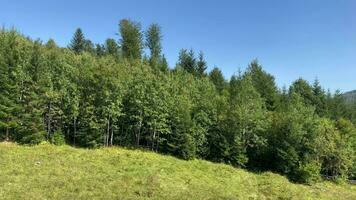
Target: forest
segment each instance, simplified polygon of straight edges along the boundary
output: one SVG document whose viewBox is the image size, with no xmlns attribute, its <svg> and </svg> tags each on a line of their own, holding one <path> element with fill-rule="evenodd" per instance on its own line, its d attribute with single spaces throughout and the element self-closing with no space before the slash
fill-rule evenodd
<svg viewBox="0 0 356 200">
<path fill-rule="evenodd" d="M 183 159 L 202 159 L 259 172 L 270 171 L 284 175 L 294 182 L 311 184 L 326 179 L 335 181 L 356 180 L 356 101 L 346 101 L 341 91 L 331 91 L 321 86 L 317 79 L 312 84 L 301 78 L 297 79 L 288 87 L 279 88 L 275 82 L 275 77 L 264 70 L 258 60 L 252 60 L 244 71 L 236 69 L 237 73 L 227 80 L 218 66 L 207 72 L 208 65 L 203 52 L 197 52 L 192 49 L 181 49 L 175 66 L 169 66 L 162 49 L 163 29 L 157 24 L 151 24 L 144 31 L 140 23 L 127 19 L 122 19 L 118 25 L 119 38 L 109 38 L 102 44 L 93 44 L 79 27 L 67 47 L 59 47 L 53 39 L 47 41 L 35 40 L 25 36 L 14 29 L 1 28 L 0 33 L 0 140 L 14 142 L 27 145 L 34 145 L 46 142 L 58 145 L 68 144 L 76 147 L 91 148 L 118 146 L 143 149 L 173 156 Z"/>
</svg>

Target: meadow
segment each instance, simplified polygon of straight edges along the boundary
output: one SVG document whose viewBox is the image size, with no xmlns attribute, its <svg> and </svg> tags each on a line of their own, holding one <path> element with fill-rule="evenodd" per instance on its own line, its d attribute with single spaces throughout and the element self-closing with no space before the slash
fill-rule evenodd
<svg viewBox="0 0 356 200">
<path fill-rule="evenodd" d="M 291 183 L 283 176 L 269 172 L 257 174 L 222 164 L 217 164 L 201 160 L 184 161 L 173 157 L 140 150 L 131 150 L 117 147 L 96 149 L 81 149 L 68 146 L 56 146 L 48 144 L 44 144 L 33 146 L 22 146 L 12 143 L 0 143 L 0 199 L 136 199 L 276 199 L 356 199 L 356 186 L 343 183 L 322 182 L 311 186 Z"/>
</svg>

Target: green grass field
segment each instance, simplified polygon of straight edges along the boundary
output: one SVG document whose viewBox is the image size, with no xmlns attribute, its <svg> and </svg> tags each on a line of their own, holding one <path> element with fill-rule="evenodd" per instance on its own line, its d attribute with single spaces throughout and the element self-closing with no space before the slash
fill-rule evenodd
<svg viewBox="0 0 356 200">
<path fill-rule="evenodd" d="M 66 146 L 39 145 L 33 147 L 21 146 L 10 143 L 0 143 L 0 199 L 120 199 L 232 199 L 341 199 L 356 199 L 356 187 L 347 184 L 339 185 L 328 182 L 321 183 L 311 186 L 292 184 L 282 176 L 271 173 L 256 174 L 221 164 L 215 164 L 202 160 L 186 161 L 167 156 L 136 150 L 129 150 L 121 148 L 111 148 L 91 150 L 73 148 Z"/>
</svg>

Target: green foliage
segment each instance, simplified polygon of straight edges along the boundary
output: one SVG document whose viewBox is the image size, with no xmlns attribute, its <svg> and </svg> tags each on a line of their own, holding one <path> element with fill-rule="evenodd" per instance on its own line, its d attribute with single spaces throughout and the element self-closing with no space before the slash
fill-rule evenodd
<svg viewBox="0 0 356 200">
<path fill-rule="evenodd" d="M 230 156 L 232 160 L 230 162 L 235 165 L 244 167 L 248 160 L 247 153 L 249 151 L 254 151 L 261 148 L 265 145 L 265 138 L 264 134 L 269 125 L 268 119 L 266 118 L 267 112 L 264 105 L 263 100 L 255 89 L 253 85 L 251 77 L 247 75 L 248 76 L 232 76 L 230 83 L 230 95 L 229 99 L 230 103 L 230 107 L 227 112 L 226 125 L 226 131 L 229 135 L 230 147 L 231 151 Z M 254 156 L 250 156 L 251 159 L 255 159 Z"/>
<path fill-rule="evenodd" d="M 220 95 L 223 91 L 226 86 L 226 82 L 224 77 L 220 69 L 216 67 L 214 67 L 214 69 L 209 73 L 209 77 L 211 81 L 215 86 Z"/>
<path fill-rule="evenodd" d="M 160 26 L 157 24 L 151 24 L 148 29 L 145 33 L 146 39 L 146 46 L 149 48 L 150 52 L 150 58 L 151 62 L 156 62 L 157 59 L 161 56 L 162 50 L 161 39 L 162 41 L 162 35 Z"/>
<path fill-rule="evenodd" d="M 199 52 L 198 59 L 196 65 L 196 72 L 197 76 L 202 77 L 206 75 L 205 72 L 207 68 L 207 62 L 205 60 L 203 52 Z"/>
<path fill-rule="evenodd" d="M 88 43 L 86 39 L 85 38 L 84 34 L 80 28 L 77 28 L 69 45 L 68 46 L 71 50 L 78 54 L 84 51 L 88 48 Z"/>
<path fill-rule="evenodd" d="M 296 172 L 297 180 L 299 182 L 303 182 L 311 185 L 317 183 L 315 182 L 319 182 L 321 180 L 320 176 L 321 166 L 319 162 L 315 161 L 312 161 L 308 162 L 300 164 Z"/>
<path fill-rule="evenodd" d="M 277 88 L 274 77 L 263 70 L 261 65 L 259 64 L 257 60 L 253 60 L 248 67 L 246 74 L 247 75 L 251 77 L 253 85 L 262 98 L 264 99 L 267 109 L 272 110 L 274 110 L 276 106 L 277 96 L 278 95 Z"/>
<path fill-rule="evenodd" d="M 299 79 L 292 83 L 289 93 L 291 94 L 293 93 L 297 94 L 301 97 L 302 97 L 304 103 L 310 105 L 312 105 L 313 99 L 313 89 L 305 79 L 299 78 Z"/>
<path fill-rule="evenodd" d="M 192 74 L 195 76 L 199 77 L 203 77 L 206 75 L 205 72 L 207 68 L 207 63 L 205 60 L 203 52 L 199 52 L 198 57 L 197 59 L 193 50 L 194 49 L 190 49 L 189 52 L 187 49 L 183 49 L 179 52 L 179 56 L 177 66 L 183 69 L 187 72 Z"/>
<path fill-rule="evenodd" d="M 162 35 L 160 27 L 153 23 L 146 32 L 146 45 L 150 51 L 150 57 L 146 56 L 142 59 L 143 41 L 140 24 L 129 20 L 121 20 L 120 25 L 120 45 L 113 39 L 107 39 L 104 44 L 97 44 L 95 49 L 90 40 L 86 39 L 79 28 L 76 32 L 68 48 L 59 48 L 53 40 L 49 40 L 46 44 L 26 38 L 15 31 L 0 30 L 0 139 L 26 144 L 36 144 L 48 142 L 60 145 L 65 143 L 81 147 L 103 147 L 116 145 L 146 149 L 186 159 L 200 158 L 258 171 L 268 170 L 287 175 L 291 180 L 311 184 L 319 181 L 322 177 L 334 180 L 356 179 L 356 160 L 355 105 L 346 102 L 340 91 L 333 94 L 324 90 L 316 80 L 313 85 L 302 79 L 295 81 L 289 89 L 278 90 L 275 84 L 274 77 L 263 70 L 262 66 L 254 59 L 246 70 L 226 81 L 221 71 L 216 67 L 206 76 L 207 64 L 202 52 L 196 57 L 193 50 L 181 50 L 176 69 L 170 71 L 167 61 L 162 53 L 161 39 Z"/>
<path fill-rule="evenodd" d="M 65 137 L 61 131 L 56 131 L 55 133 L 51 135 L 50 142 L 55 145 L 64 145 L 65 143 Z"/>
<path fill-rule="evenodd" d="M 114 57 L 118 58 L 120 54 L 120 51 L 119 46 L 114 39 L 110 38 L 105 41 L 105 53 Z"/>
<path fill-rule="evenodd" d="M 195 55 L 193 50 L 191 49 L 188 51 L 187 49 L 183 49 L 179 52 L 179 56 L 177 65 L 189 73 L 194 74 L 196 73 L 196 60 Z"/>
<path fill-rule="evenodd" d="M 136 150 L 129 150 L 117 147 L 113 148 L 90 150 L 74 148 L 67 146 L 55 146 L 44 143 L 33 147 L 20 146 L 10 143 L 0 143 L 0 186 L 5 186 L 0 188 L 0 199 L 130 199 L 134 200 L 151 199 L 192 199 L 196 200 L 215 199 L 316 199 L 320 200 L 327 199 L 337 199 L 352 200 L 356 198 L 356 187 L 351 185 L 323 182 L 310 186 L 290 183 L 285 177 L 270 172 L 264 173 L 253 173 L 221 164 L 216 164 L 201 160 L 182 161 L 172 157 Z"/>
<path fill-rule="evenodd" d="M 141 26 L 139 23 L 126 19 L 124 19 L 120 21 L 119 26 L 119 32 L 121 36 L 121 41 L 120 39 L 122 51 L 124 57 L 130 59 L 141 59 L 142 55 L 143 45 L 143 38 L 141 30 Z"/>
</svg>

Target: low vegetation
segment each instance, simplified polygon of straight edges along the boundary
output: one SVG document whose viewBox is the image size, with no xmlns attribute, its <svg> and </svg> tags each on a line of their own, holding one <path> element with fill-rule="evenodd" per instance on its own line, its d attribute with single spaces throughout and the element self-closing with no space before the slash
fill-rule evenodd
<svg viewBox="0 0 356 200">
<path fill-rule="evenodd" d="M 228 165 L 211 163 L 207 161 L 199 160 L 184 161 L 176 158 L 138 150 L 129 150 L 115 147 L 90 150 L 73 148 L 68 146 L 57 146 L 45 144 L 34 146 L 21 146 L 11 143 L 0 143 L 0 199 L 136 199 L 250 199 L 345 199 L 356 199 L 356 186 L 326 182 L 318 183 L 312 186 L 291 183 L 284 177 L 270 172 L 257 174 L 234 168 Z"/>
</svg>

